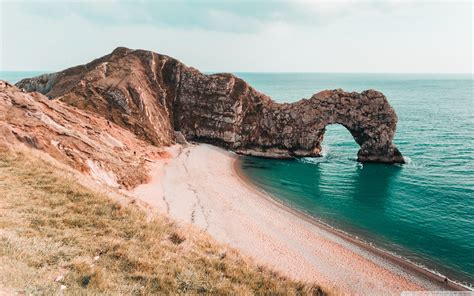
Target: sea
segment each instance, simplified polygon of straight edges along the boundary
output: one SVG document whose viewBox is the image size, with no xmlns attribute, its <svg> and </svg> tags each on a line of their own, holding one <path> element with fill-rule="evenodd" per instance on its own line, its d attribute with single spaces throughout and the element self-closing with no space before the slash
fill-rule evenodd
<svg viewBox="0 0 474 296">
<path fill-rule="evenodd" d="M 359 91 L 374 89 L 383 92 L 399 116 L 394 142 L 406 159 L 406 165 L 364 164 L 357 162 L 356 157 L 359 148 L 347 129 L 340 125 L 329 125 L 324 136 L 322 157 L 287 160 L 280 160 L 251 157 L 242 157 L 240 163 L 243 172 L 259 187 L 281 202 L 335 228 L 345 232 L 379 248 L 455 280 L 470 285 L 474 285 L 474 113 L 473 76 L 469 74 L 388 74 L 270 73 L 235 73 L 259 91 L 268 95 L 278 102 L 294 102 L 302 98 L 309 98 L 320 90 L 341 88 L 348 91 Z"/>
<path fill-rule="evenodd" d="M 240 157 L 240 167 L 254 184 L 280 202 L 332 227 L 427 269 L 469 286 L 474 286 L 474 111 L 473 78 L 472 74 L 407 74 L 315 73 L 234 73 L 259 91 L 268 95 L 278 102 L 294 102 L 302 98 L 309 98 L 320 90 L 341 88 L 347 91 L 359 91 L 374 89 L 383 92 L 398 115 L 398 123 L 394 142 L 406 159 L 406 165 L 364 164 L 357 162 L 356 157 L 359 148 L 349 132 L 343 126 L 335 124 L 327 127 L 323 143 L 323 157 L 281 160 L 252 157 Z M 0 72 L 0 78 L 14 83 L 23 78 L 38 75 L 43 72 Z"/>
</svg>

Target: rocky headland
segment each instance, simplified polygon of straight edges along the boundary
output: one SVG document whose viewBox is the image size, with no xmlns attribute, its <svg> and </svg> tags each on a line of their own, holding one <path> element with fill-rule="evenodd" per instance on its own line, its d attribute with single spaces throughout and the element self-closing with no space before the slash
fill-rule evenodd
<svg viewBox="0 0 474 296">
<path fill-rule="evenodd" d="M 325 127 L 330 124 L 340 124 L 346 127 L 360 146 L 357 159 L 362 162 L 403 163 L 403 157 L 392 142 L 396 128 L 397 116 L 384 95 L 376 90 L 368 90 L 361 93 L 344 91 L 340 89 L 323 91 L 291 104 L 279 104 L 254 89 L 243 80 L 231 74 L 219 74 L 207 75 L 168 56 L 144 50 L 135 50 L 119 47 L 109 54 L 84 65 L 78 66 L 59 72 L 22 80 L 16 85 L 26 92 L 36 91 L 52 99 L 56 99 L 74 107 L 98 114 L 109 121 L 127 129 L 141 139 L 159 147 L 187 140 L 192 141 L 210 143 L 242 154 L 278 158 L 305 157 L 320 156 Z"/>
</svg>

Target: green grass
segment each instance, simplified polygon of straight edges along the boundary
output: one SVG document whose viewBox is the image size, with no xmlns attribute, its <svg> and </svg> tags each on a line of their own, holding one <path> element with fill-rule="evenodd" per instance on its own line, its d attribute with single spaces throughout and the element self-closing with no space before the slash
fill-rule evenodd
<svg viewBox="0 0 474 296">
<path fill-rule="evenodd" d="M 59 169 L 24 152 L 20 153 L 0 149 L 0 293 L 53 294 L 63 293 L 73 295 L 105 295 L 197 294 L 247 294 L 296 295 L 300 294 L 323 295 L 322 290 L 316 285 L 305 284 L 289 280 L 266 268 L 257 265 L 234 250 L 215 242 L 205 233 L 191 227 L 187 228 L 180 227 L 165 216 L 156 216 L 151 220 L 135 203 L 124 206 L 106 196 L 83 187 L 70 176 Z"/>
</svg>

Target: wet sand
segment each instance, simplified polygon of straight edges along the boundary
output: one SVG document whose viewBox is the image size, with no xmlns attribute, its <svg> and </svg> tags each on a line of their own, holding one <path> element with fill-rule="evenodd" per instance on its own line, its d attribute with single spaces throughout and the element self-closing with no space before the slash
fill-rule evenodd
<svg viewBox="0 0 474 296">
<path fill-rule="evenodd" d="M 132 193 L 137 197 L 183 223 L 190 223 L 208 232 L 217 240 L 238 249 L 244 254 L 250 256 L 259 264 L 266 265 L 294 279 L 305 281 L 314 282 L 344 294 L 387 295 L 398 295 L 403 291 L 438 290 L 458 290 L 463 288 L 451 283 L 446 285 L 442 278 L 399 258 L 386 253 L 323 224 L 278 202 L 251 184 L 238 168 L 236 155 L 215 147 L 202 145 L 173 146 L 168 150 L 173 157 L 150 163 L 152 178 L 150 183 L 138 186 Z"/>
</svg>

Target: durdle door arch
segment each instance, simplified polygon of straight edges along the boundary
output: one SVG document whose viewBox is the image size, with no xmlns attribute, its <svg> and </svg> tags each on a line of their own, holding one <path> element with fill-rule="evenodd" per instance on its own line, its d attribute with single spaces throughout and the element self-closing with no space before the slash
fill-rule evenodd
<svg viewBox="0 0 474 296">
<path fill-rule="evenodd" d="M 263 94 L 256 91 L 244 81 L 230 74 L 206 75 L 194 72 L 190 79 L 184 76 L 178 98 L 180 99 L 180 110 L 173 110 L 179 114 L 180 129 L 188 139 L 211 143 L 232 149 L 241 154 L 277 158 L 303 157 L 320 156 L 322 142 L 326 126 L 332 124 L 341 124 L 349 131 L 360 148 L 357 157 L 360 162 L 404 163 L 404 159 L 392 142 L 396 130 L 397 116 L 384 95 L 376 90 L 368 90 L 361 93 L 344 91 L 340 89 L 322 91 L 309 98 L 290 104 L 278 104 Z M 187 88 L 187 85 L 199 86 L 199 90 Z"/>
<path fill-rule="evenodd" d="M 355 92 L 349 93 L 339 90 L 322 92 L 313 96 L 313 107 L 320 111 L 321 115 L 324 119 L 325 126 L 332 124 L 339 124 L 345 127 L 351 134 L 356 142 L 360 147 L 357 157 L 360 162 L 404 163 L 403 156 L 396 147 L 392 143 L 396 129 L 397 119 L 396 114 L 382 93 L 372 90 L 365 91 L 359 94 Z M 331 113 L 328 108 L 333 110 Z"/>
</svg>

